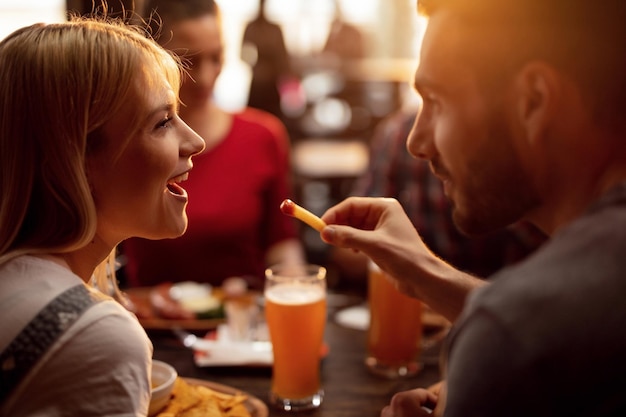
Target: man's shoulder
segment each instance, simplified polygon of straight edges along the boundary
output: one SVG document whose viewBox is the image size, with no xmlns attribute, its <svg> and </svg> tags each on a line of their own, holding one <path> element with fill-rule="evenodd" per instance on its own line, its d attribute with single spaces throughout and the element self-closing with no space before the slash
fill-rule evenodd
<svg viewBox="0 0 626 417">
<path fill-rule="evenodd" d="M 594 223 L 603 223 L 606 219 L 581 218 L 546 242 L 542 247 L 518 264 L 505 268 L 490 279 L 491 285 L 478 289 L 468 298 L 466 317 L 486 311 L 502 326 L 529 343 L 541 344 L 550 340 L 558 344 L 560 339 L 577 338 L 582 335 L 599 330 L 585 328 L 581 334 L 583 323 L 603 323 L 601 327 L 608 325 L 605 318 L 610 317 L 615 330 L 626 324 L 626 305 L 621 301 L 626 291 L 626 228 L 608 227 L 593 227 Z M 597 336 L 611 338 L 610 332 L 601 331 Z M 588 216 L 604 217 L 599 212 Z M 626 207 L 623 215 L 626 222 Z"/>
</svg>

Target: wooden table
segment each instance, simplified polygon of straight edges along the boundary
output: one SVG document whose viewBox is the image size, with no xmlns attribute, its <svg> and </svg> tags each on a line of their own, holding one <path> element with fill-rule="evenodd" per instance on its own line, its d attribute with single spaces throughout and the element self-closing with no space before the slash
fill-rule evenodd
<svg viewBox="0 0 626 417">
<path fill-rule="evenodd" d="M 325 393 L 324 401 L 320 409 L 299 413 L 289 413 L 277 410 L 267 403 L 271 380 L 271 368 L 229 367 L 220 368 L 212 367 L 199 368 L 194 364 L 192 352 L 186 348 L 168 331 L 161 330 L 148 332 L 154 344 L 154 358 L 172 364 L 177 370 L 180 376 L 202 379 L 227 385 L 246 391 L 268 404 L 271 416 L 279 416 L 299 414 L 318 417 L 377 417 L 382 409 L 396 392 L 430 385 L 440 379 L 439 369 L 436 362 L 436 352 L 428 352 L 423 370 L 415 376 L 406 379 L 388 380 L 370 374 L 364 365 L 366 336 L 365 331 L 346 328 L 335 323 L 333 319 L 335 309 L 329 309 L 329 318 L 326 329 L 325 339 L 331 350 L 322 363 L 322 382 Z"/>
</svg>

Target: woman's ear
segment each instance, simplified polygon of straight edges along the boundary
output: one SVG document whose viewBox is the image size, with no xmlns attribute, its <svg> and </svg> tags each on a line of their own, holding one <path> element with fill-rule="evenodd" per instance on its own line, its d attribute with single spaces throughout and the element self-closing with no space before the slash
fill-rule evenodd
<svg viewBox="0 0 626 417">
<path fill-rule="evenodd" d="M 518 72 L 516 77 L 517 107 L 517 113 L 518 121 L 524 130 L 528 141 L 535 142 L 541 138 L 550 125 L 555 114 L 561 88 L 559 74 L 554 68 L 542 62 L 530 62 L 522 67 Z"/>
</svg>

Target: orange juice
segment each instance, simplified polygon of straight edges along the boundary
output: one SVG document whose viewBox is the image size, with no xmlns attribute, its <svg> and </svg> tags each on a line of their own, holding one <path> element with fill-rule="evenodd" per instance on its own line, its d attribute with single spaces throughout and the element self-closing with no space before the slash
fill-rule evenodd
<svg viewBox="0 0 626 417">
<path fill-rule="evenodd" d="M 266 293 L 266 317 L 273 348 L 274 361 L 272 391 L 281 398 L 296 399 L 310 397 L 318 393 L 320 389 L 320 354 L 326 318 L 326 302 L 324 290 L 319 288 L 310 288 L 293 284 L 280 284 L 269 289 Z"/>
<path fill-rule="evenodd" d="M 422 302 L 399 292 L 381 270 L 375 265 L 371 265 L 369 273 L 368 294 L 370 313 L 370 325 L 368 333 L 368 356 L 366 363 L 372 372 L 383 376 L 392 377 L 406 376 L 416 373 L 420 368 L 419 359 L 422 331 Z"/>
</svg>

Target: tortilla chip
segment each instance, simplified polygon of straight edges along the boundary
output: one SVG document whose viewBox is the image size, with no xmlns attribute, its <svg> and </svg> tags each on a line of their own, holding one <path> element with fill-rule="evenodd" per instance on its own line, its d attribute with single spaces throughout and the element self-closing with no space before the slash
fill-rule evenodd
<svg viewBox="0 0 626 417">
<path fill-rule="evenodd" d="M 176 382 L 172 392 L 172 396 L 166 407 L 155 417 L 252 417 L 244 403 L 248 397 L 239 393 L 232 395 L 216 391 L 204 386 L 198 385 L 192 385 L 179 377 Z"/>
<path fill-rule="evenodd" d="M 224 416 L 231 417 L 250 417 L 250 413 L 243 403 L 239 403 L 224 413 Z"/>
</svg>

